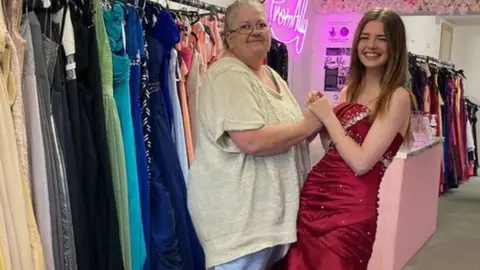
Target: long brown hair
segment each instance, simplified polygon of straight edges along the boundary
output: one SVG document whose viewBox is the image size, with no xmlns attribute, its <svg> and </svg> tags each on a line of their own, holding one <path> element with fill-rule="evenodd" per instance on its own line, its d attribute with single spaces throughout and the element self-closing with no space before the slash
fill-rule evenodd
<svg viewBox="0 0 480 270">
<path fill-rule="evenodd" d="M 377 117 L 385 114 L 390 104 L 391 99 L 394 92 L 398 87 L 404 87 L 407 79 L 408 65 L 408 56 L 405 26 L 400 16 L 392 10 L 387 8 L 376 8 L 365 13 L 356 30 L 352 47 L 350 65 L 347 82 L 347 91 L 346 102 L 351 103 L 356 102 L 363 90 L 363 81 L 365 73 L 365 67 L 361 62 L 359 58 L 358 46 L 362 32 L 367 23 L 371 21 L 379 21 L 383 23 L 388 47 L 388 59 L 380 84 L 381 91 L 370 119 L 373 120 Z M 412 103 L 416 106 L 414 95 L 409 89 L 407 89 L 410 93 Z M 409 133 L 409 127 L 405 136 L 408 137 Z"/>
</svg>

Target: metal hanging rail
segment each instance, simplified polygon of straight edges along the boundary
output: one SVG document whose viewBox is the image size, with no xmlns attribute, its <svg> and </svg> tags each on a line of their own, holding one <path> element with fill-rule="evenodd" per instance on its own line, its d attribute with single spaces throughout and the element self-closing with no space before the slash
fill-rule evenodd
<svg viewBox="0 0 480 270">
<path fill-rule="evenodd" d="M 188 6 L 205 10 L 209 11 L 213 11 L 217 13 L 224 14 L 226 13 L 226 8 L 219 6 L 202 2 L 203 1 L 193 0 L 168 0 L 168 1 L 177 3 Z"/>
<path fill-rule="evenodd" d="M 409 56 L 413 57 L 417 59 L 420 59 L 426 62 L 427 63 L 433 64 L 437 66 L 442 67 L 448 68 L 455 69 L 455 66 L 453 62 L 449 61 L 440 60 L 433 57 L 421 55 L 416 54 L 409 52 Z"/>
</svg>

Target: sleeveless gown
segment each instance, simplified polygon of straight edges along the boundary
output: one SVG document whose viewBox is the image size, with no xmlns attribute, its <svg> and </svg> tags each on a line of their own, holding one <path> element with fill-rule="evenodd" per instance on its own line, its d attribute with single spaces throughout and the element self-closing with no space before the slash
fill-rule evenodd
<svg viewBox="0 0 480 270">
<path fill-rule="evenodd" d="M 284 270 L 366 270 L 371 256 L 376 233 L 376 226 L 378 214 L 378 198 L 380 183 L 385 172 L 403 142 L 403 137 L 398 133 L 383 156 L 368 173 L 358 176 L 350 169 L 331 142 L 324 156 L 313 168 L 309 174 L 303 187 L 301 193 L 297 232 L 297 242 L 293 244 L 285 257 L 273 269 Z M 351 138 L 361 145 L 372 124 L 369 120 L 370 109 L 360 104 L 350 104 L 342 103 L 334 109 L 336 115 Z"/>
</svg>

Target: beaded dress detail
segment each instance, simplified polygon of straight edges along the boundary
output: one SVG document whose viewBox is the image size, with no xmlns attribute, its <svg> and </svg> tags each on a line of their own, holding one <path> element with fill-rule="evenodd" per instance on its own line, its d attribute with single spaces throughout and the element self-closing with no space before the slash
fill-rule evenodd
<svg viewBox="0 0 480 270">
<path fill-rule="evenodd" d="M 297 234 L 298 241 L 292 245 L 286 257 L 276 265 L 275 269 L 310 270 L 366 270 L 371 256 L 375 238 L 378 213 L 378 197 L 381 180 L 388 166 L 392 161 L 403 142 L 403 137 L 398 133 L 381 159 L 366 174 L 359 176 L 348 166 L 332 143 L 327 147 L 325 155 L 311 170 L 301 192 Z M 350 104 L 342 103 L 334 109 L 336 115 L 349 136 L 359 144 L 362 144 L 372 124 L 369 118 L 371 111 L 368 107 L 357 103 Z"/>
</svg>

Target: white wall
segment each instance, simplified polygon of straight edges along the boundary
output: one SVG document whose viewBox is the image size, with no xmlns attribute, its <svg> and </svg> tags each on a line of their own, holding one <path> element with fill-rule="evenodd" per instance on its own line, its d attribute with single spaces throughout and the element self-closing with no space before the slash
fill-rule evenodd
<svg viewBox="0 0 480 270">
<path fill-rule="evenodd" d="M 472 97 L 480 106 L 480 37 L 480 23 L 479 25 L 455 26 L 453 31 L 452 60 L 458 69 L 463 69 L 467 78 L 464 82 L 465 95 Z M 480 125 L 477 124 L 477 141 L 480 133 Z M 479 156 L 480 154 L 480 149 L 476 149 Z M 477 115 L 477 118 L 480 118 L 480 111 Z"/>
<path fill-rule="evenodd" d="M 431 56 L 437 58 L 439 57 L 440 39 L 441 27 L 440 20 L 435 16 L 403 16 L 402 19 L 405 25 L 407 38 L 407 47 L 410 52 L 422 55 Z"/>
<path fill-rule="evenodd" d="M 294 95 L 299 103 L 299 104 L 303 104 L 303 99 L 308 92 L 312 90 L 322 90 L 318 87 L 322 86 L 324 74 L 323 67 L 323 55 L 319 55 L 324 51 L 324 46 L 322 44 L 319 32 L 322 27 L 322 22 L 321 17 L 316 14 L 309 5 L 307 12 L 307 17 L 309 20 L 308 28 L 302 53 L 296 56 L 290 55 L 289 66 L 289 83 Z"/>
<path fill-rule="evenodd" d="M 480 102 L 480 29 L 480 25 L 472 25 L 470 26 L 455 26 L 453 32 L 452 60 L 455 64 L 457 69 L 463 69 L 467 78 L 464 82 L 465 94 L 473 97 Z"/>
</svg>

